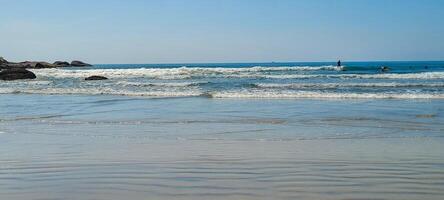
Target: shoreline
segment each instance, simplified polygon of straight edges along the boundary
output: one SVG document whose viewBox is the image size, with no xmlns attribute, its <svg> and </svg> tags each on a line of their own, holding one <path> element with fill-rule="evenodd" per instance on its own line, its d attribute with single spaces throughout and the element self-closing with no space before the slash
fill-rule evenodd
<svg viewBox="0 0 444 200">
<path fill-rule="evenodd" d="M 144 199 L 148 196 L 154 199 L 256 199 L 292 199 L 296 197 L 304 199 L 363 199 L 371 196 L 375 198 L 400 200 L 411 199 L 438 199 L 444 194 L 439 186 L 444 178 L 443 134 L 444 100 L 421 101 L 401 100 L 273 100 L 185 98 L 151 99 L 115 96 L 67 95 L 8 95 L 0 95 L 0 162 L 4 167 L 0 168 L 0 197 L 16 200 L 38 197 L 45 199 L 96 199 L 105 200 L 127 198 L 134 200 Z"/>
</svg>

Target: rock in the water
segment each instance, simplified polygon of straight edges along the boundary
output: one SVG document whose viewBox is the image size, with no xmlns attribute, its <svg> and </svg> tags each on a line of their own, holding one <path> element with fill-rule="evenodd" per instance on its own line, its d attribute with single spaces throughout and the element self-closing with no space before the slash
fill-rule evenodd
<svg viewBox="0 0 444 200">
<path fill-rule="evenodd" d="M 0 69 L 7 68 L 7 66 L 9 63 L 7 60 L 2 57 L 0 57 Z"/>
<path fill-rule="evenodd" d="M 12 64 L 9 65 L 13 68 L 17 67 L 20 68 L 53 68 L 57 67 L 56 65 L 46 62 L 40 62 L 30 61 L 27 61 L 18 63 Z"/>
<path fill-rule="evenodd" d="M 52 68 L 57 66 L 53 66 L 55 65 L 49 63 L 39 62 L 40 63 L 36 63 L 33 68 Z"/>
<path fill-rule="evenodd" d="M 7 69 L 0 72 L 0 80 L 10 80 L 27 79 L 35 79 L 36 77 L 36 75 L 32 72 L 22 68 L 10 68 L 12 69 Z"/>
<path fill-rule="evenodd" d="M 92 65 L 85 63 L 81 61 L 72 61 L 71 64 L 71 66 L 79 67 L 88 66 L 92 66 Z"/>
<path fill-rule="evenodd" d="M 85 80 L 106 80 L 109 78 L 102 76 L 92 76 L 85 78 Z"/>
<path fill-rule="evenodd" d="M 0 66 L 1 64 L 5 64 L 9 63 L 7 60 L 2 57 L 0 57 Z"/>
<path fill-rule="evenodd" d="M 57 61 L 53 63 L 55 65 L 59 67 L 65 67 L 70 65 L 70 63 L 65 61 Z"/>
<path fill-rule="evenodd" d="M 71 64 L 67 62 L 63 61 L 57 61 L 52 64 L 52 63 L 45 62 L 39 61 L 35 61 L 15 62 L 9 62 L 5 59 L 1 57 L 0 58 L 0 69 L 24 68 L 47 68 L 66 67 L 73 66 L 75 67 L 92 66 L 92 65 L 85 63 L 81 61 L 72 61 L 72 63 Z"/>
</svg>

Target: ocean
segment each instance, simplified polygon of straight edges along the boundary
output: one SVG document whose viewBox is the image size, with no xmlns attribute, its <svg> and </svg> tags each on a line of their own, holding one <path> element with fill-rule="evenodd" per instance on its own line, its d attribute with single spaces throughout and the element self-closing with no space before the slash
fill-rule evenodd
<svg viewBox="0 0 444 200">
<path fill-rule="evenodd" d="M 400 98 L 407 99 L 421 98 L 430 99 L 444 98 L 444 62 L 352 62 L 340 67 L 335 66 L 334 63 L 262 63 L 194 64 L 99 65 L 89 68 L 68 69 L 64 68 L 50 69 L 36 69 L 32 70 L 39 78 L 31 81 L 22 81 L 0 82 L 0 93 L 51 94 L 111 95 L 139 96 L 160 98 L 169 97 L 197 97 L 201 96 L 212 98 L 352 98 Z M 92 75 L 100 75 L 110 78 L 106 81 L 92 82 L 83 81 L 83 79 Z M 388 67 L 390 71 L 384 72 L 380 71 L 382 66 Z"/>
<path fill-rule="evenodd" d="M 0 81 L 0 199 L 94 199 L 98 200 L 131 199 L 268 199 L 442 199 L 444 193 L 444 62 L 345 62 L 341 68 L 327 62 L 293 63 L 274 63 L 153 64 L 98 65 L 86 68 L 31 69 L 37 76 L 35 80 Z M 107 76 L 109 80 L 95 81 L 83 81 L 90 75 Z M 382 66 L 388 67 L 389 71 L 381 71 Z"/>
</svg>

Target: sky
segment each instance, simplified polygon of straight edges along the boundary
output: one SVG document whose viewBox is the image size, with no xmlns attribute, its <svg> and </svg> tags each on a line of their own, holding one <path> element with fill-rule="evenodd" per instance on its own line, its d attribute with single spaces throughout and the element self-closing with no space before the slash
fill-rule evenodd
<svg viewBox="0 0 444 200">
<path fill-rule="evenodd" d="M 40 61 L 71 60 L 77 59 L 92 63 L 173 63 L 303 61 L 333 61 L 339 59 L 348 61 L 414 60 L 444 60 L 444 0 L 242 0 L 74 0 L 0 0 L 0 56 L 12 61 L 36 60 Z"/>
</svg>

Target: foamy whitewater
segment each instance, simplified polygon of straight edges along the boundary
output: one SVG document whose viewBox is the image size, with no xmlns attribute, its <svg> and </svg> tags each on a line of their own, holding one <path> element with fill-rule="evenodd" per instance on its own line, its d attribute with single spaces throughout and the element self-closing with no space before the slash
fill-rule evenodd
<svg viewBox="0 0 444 200">
<path fill-rule="evenodd" d="M 86 68 L 32 69 L 38 77 L 34 80 L 0 81 L 0 200 L 26 200 L 30 199 L 53 200 L 144 200 L 148 199 L 165 200 L 291 200 L 295 199 L 312 200 L 376 199 L 381 200 L 442 200 L 444 193 L 444 62 L 355 62 L 338 68 L 332 63 L 268 63 L 210 64 L 97 65 Z M 109 80 L 89 81 L 83 80 L 92 75 L 107 76 Z M 380 72 L 380 66 L 390 67 L 389 72 Z"/>
<path fill-rule="evenodd" d="M 0 81 L 0 93 L 58 94 L 109 95 L 141 96 L 148 97 L 193 97 L 198 96 L 214 98 L 420 98 L 444 98 L 444 62 L 353 62 L 339 67 L 332 65 L 335 63 L 258 63 L 226 64 L 144 64 L 138 65 L 98 65 L 88 68 L 32 69 L 37 76 L 36 80 Z M 110 80 L 100 81 L 84 81 L 85 77 L 96 75 L 108 77 Z M 389 71 L 383 72 L 379 69 L 383 66 L 390 67 Z"/>
</svg>

